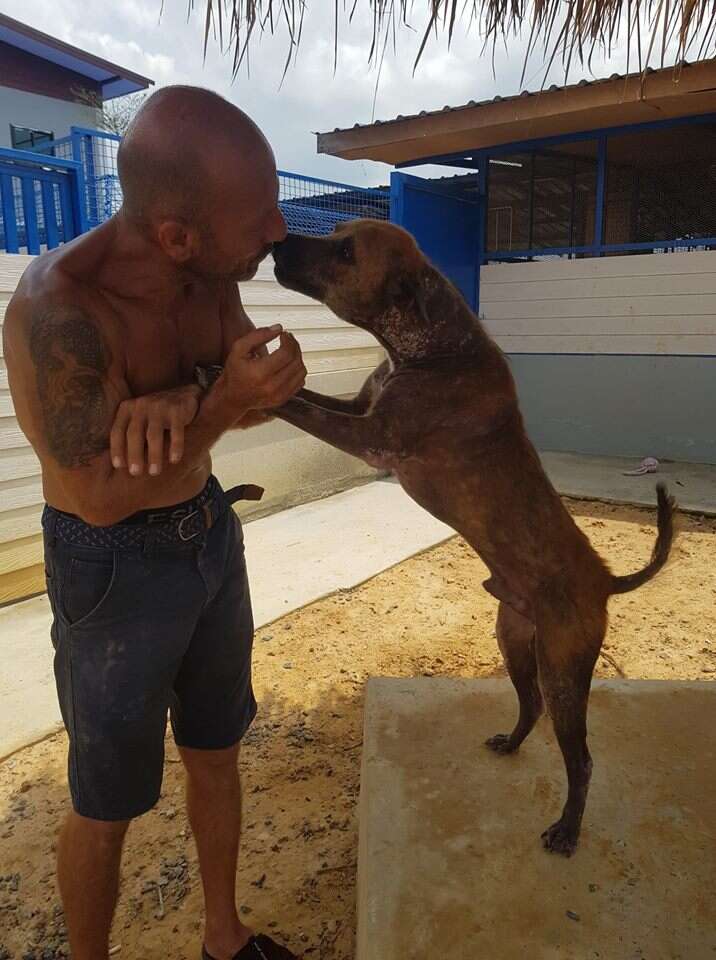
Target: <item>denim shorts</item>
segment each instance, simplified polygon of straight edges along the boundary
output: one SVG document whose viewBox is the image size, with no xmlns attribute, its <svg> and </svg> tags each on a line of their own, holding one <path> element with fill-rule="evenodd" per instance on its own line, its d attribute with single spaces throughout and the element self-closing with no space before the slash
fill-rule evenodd
<svg viewBox="0 0 716 960">
<path fill-rule="evenodd" d="M 241 524 L 228 503 L 222 505 L 212 526 L 192 542 L 160 543 L 148 550 L 137 546 L 116 549 L 63 542 L 50 507 L 44 509 L 46 579 L 53 616 L 54 669 L 61 712 L 69 737 L 69 782 L 74 809 L 85 817 L 107 821 L 128 820 L 149 810 L 158 801 L 162 782 L 165 732 L 168 713 L 177 746 L 212 751 L 237 744 L 257 714 L 251 679 L 253 623 Z M 89 543 L 98 529 L 87 526 Z"/>
</svg>

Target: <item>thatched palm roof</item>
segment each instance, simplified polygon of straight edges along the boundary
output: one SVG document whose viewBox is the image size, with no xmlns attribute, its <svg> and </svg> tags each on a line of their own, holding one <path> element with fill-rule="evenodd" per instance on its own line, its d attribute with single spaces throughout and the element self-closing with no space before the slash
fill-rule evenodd
<svg viewBox="0 0 716 960">
<path fill-rule="evenodd" d="M 421 0 L 288 0 L 205 0 L 205 43 L 213 35 L 233 53 L 233 68 L 236 73 L 249 52 L 255 34 L 285 28 L 289 39 L 286 63 L 287 68 L 299 49 L 305 11 L 313 5 L 329 10 L 334 19 L 336 52 L 340 7 L 351 21 L 367 17 L 372 25 L 372 40 L 367 55 L 372 62 L 380 57 L 388 41 L 397 45 L 412 21 L 427 22 L 416 59 L 416 66 L 431 38 L 438 33 L 446 33 L 450 40 L 456 32 L 466 31 L 475 36 L 477 44 L 492 46 L 501 40 L 526 32 L 529 38 L 528 53 L 542 44 L 549 61 L 560 56 L 568 70 L 573 60 L 586 63 L 596 49 L 608 52 L 617 41 L 628 39 L 636 42 L 640 70 L 653 63 L 664 66 L 669 50 L 675 62 L 688 57 L 700 59 L 716 54 L 716 0 Z"/>
</svg>

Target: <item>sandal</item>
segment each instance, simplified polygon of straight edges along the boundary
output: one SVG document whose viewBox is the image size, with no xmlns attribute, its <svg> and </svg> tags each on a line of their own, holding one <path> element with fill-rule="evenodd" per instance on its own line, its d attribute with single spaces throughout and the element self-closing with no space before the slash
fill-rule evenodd
<svg viewBox="0 0 716 960">
<path fill-rule="evenodd" d="M 245 946 L 234 956 L 233 960 L 300 960 L 297 956 L 265 935 L 260 934 L 251 938 Z M 202 951 L 202 960 L 214 960 L 203 946 Z"/>
</svg>

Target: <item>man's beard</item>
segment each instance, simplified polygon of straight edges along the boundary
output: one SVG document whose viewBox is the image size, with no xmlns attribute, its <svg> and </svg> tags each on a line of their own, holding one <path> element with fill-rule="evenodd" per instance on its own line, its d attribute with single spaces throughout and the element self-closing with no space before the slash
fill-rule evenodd
<svg viewBox="0 0 716 960">
<path fill-rule="evenodd" d="M 272 249 L 272 245 L 268 245 L 262 252 L 250 259 L 243 261 L 230 267 L 216 268 L 215 263 L 210 256 L 202 258 L 202 262 L 193 262 L 187 265 L 191 272 L 205 280 L 211 281 L 238 282 L 245 282 L 254 278 L 261 262 L 268 256 Z"/>
</svg>

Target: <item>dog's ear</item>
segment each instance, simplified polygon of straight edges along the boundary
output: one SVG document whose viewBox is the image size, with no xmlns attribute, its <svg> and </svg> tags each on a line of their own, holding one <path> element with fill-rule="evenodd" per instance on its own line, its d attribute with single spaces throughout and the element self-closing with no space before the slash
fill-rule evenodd
<svg viewBox="0 0 716 960">
<path fill-rule="evenodd" d="M 402 309 L 415 305 L 422 320 L 427 323 L 429 319 L 428 304 L 430 296 L 430 288 L 429 271 L 423 269 L 418 273 L 410 273 L 396 267 L 390 273 L 385 292 L 388 306 L 396 306 Z"/>
</svg>

